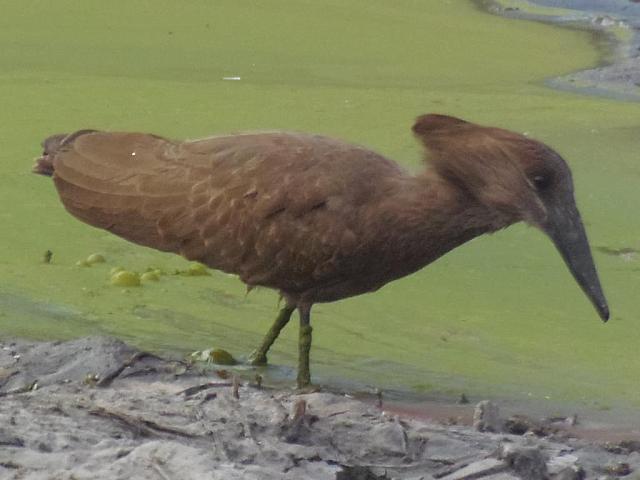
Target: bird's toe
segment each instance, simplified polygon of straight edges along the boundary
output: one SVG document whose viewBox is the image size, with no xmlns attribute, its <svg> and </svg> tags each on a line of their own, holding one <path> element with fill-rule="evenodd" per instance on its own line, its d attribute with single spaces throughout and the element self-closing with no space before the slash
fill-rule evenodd
<svg viewBox="0 0 640 480">
<path fill-rule="evenodd" d="M 322 388 L 318 385 L 312 384 L 308 384 L 303 386 L 299 385 L 297 387 L 295 390 L 296 395 L 297 394 L 304 394 L 317 393 L 322 391 Z"/>
<path fill-rule="evenodd" d="M 265 366 L 268 362 L 266 354 L 258 350 L 254 350 L 249 356 L 247 360 L 247 364 L 254 366 Z"/>
</svg>

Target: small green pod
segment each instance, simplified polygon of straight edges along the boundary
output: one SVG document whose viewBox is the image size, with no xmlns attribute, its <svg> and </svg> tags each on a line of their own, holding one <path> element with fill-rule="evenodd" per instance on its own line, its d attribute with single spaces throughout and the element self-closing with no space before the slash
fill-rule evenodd
<svg viewBox="0 0 640 480">
<path fill-rule="evenodd" d="M 140 276 L 140 280 L 144 282 L 150 281 L 154 281 L 156 282 L 160 280 L 160 276 L 154 271 L 147 271 Z"/>
<path fill-rule="evenodd" d="M 105 263 L 106 260 L 104 256 L 100 254 L 95 253 L 90 255 L 89 255 L 86 260 L 87 263 L 91 265 L 98 263 Z"/>
<path fill-rule="evenodd" d="M 145 270 L 145 274 L 146 272 L 150 272 L 154 273 L 159 276 L 165 275 L 165 273 L 162 269 L 155 267 L 147 267 Z"/>
<path fill-rule="evenodd" d="M 113 275 L 111 277 L 110 283 L 115 286 L 127 287 L 134 286 L 141 286 L 140 277 L 137 273 L 123 270 L 117 272 Z"/>
<path fill-rule="evenodd" d="M 188 268 L 185 273 L 189 276 L 206 276 L 210 275 L 210 274 L 206 266 L 200 263 L 192 263 Z"/>
<path fill-rule="evenodd" d="M 209 351 L 209 361 L 216 364 L 221 365 L 234 365 L 238 363 L 233 356 L 227 351 L 219 348 L 215 348 Z"/>
</svg>

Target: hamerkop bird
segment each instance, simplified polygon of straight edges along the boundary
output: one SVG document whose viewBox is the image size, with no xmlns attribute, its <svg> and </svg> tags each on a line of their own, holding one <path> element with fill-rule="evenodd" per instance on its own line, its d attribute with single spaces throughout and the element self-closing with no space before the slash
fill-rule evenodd
<svg viewBox="0 0 640 480">
<path fill-rule="evenodd" d="M 316 302 L 330 302 L 376 290 L 387 283 L 418 270 L 474 237 L 523 221 L 542 230 L 551 238 L 574 276 L 605 322 L 609 315 L 580 216 L 575 203 L 570 169 L 560 155 L 544 144 L 511 131 L 479 125 L 448 116 L 431 114 L 419 117 L 412 130 L 428 150 L 426 171 L 413 176 L 393 161 L 367 149 L 327 137 L 298 133 L 247 133 L 180 142 L 143 133 L 117 133 L 83 130 L 67 135 L 56 135 L 44 140 L 44 152 L 33 171 L 52 177 L 66 209 L 80 220 L 145 246 L 176 253 L 223 271 L 237 274 L 248 287 L 265 286 L 279 291 L 286 304 L 250 361 L 254 364 L 266 363 L 268 350 L 297 308 L 300 316 L 298 386 L 310 385 L 309 356 L 311 341 L 310 309 Z"/>
</svg>

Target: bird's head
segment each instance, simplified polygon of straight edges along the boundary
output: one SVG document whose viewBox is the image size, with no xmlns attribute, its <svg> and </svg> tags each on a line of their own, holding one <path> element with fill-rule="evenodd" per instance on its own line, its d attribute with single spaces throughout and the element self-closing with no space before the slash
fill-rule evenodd
<svg viewBox="0 0 640 480">
<path fill-rule="evenodd" d="M 609 318 L 609 309 L 598 278 L 581 218 L 575 203 L 571 172 L 566 162 L 557 152 L 542 143 L 517 133 L 501 129 L 482 126 L 444 115 L 430 114 L 419 117 L 412 130 L 429 151 L 428 161 L 443 179 L 455 185 L 487 208 L 500 214 L 508 225 L 522 220 L 540 229 L 549 236 L 562 256 L 574 277 L 594 305 L 604 322 Z"/>
</svg>

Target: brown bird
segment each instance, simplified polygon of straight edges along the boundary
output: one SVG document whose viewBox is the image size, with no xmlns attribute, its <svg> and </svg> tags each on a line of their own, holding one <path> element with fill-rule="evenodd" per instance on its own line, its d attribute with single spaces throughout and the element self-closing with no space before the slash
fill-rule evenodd
<svg viewBox="0 0 640 480">
<path fill-rule="evenodd" d="M 393 161 L 367 149 L 327 137 L 298 133 L 247 133 L 180 142 L 149 134 L 104 132 L 84 130 L 67 135 L 55 135 L 43 141 L 44 151 L 33 171 L 52 177 L 65 208 L 80 220 L 142 245 L 174 253 L 236 275 L 249 287 L 264 286 L 278 290 L 286 302 L 260 346 L 250 357 L 251 364 L 266 363 L 268 350 L 297 308 L 300 316 L 298 386 L 310 385 L 309 356 L 311 341 L 310 309 L 316 302 L 330 302 L 376 290 L 387 283 L 421 269 L 449 251 L 478 236 L 524 221 L 549 235 L 574 276 L 605 322 L 610 317 L 580 216 L 575 203 L 570 169 L 560 155 L 544 144 L 511 131 L 478 125 L 448 116 L 431 114 L 419 117 L 412 130 L 427 150 L 425 171 L 414 176 Z"/>
</svg>

